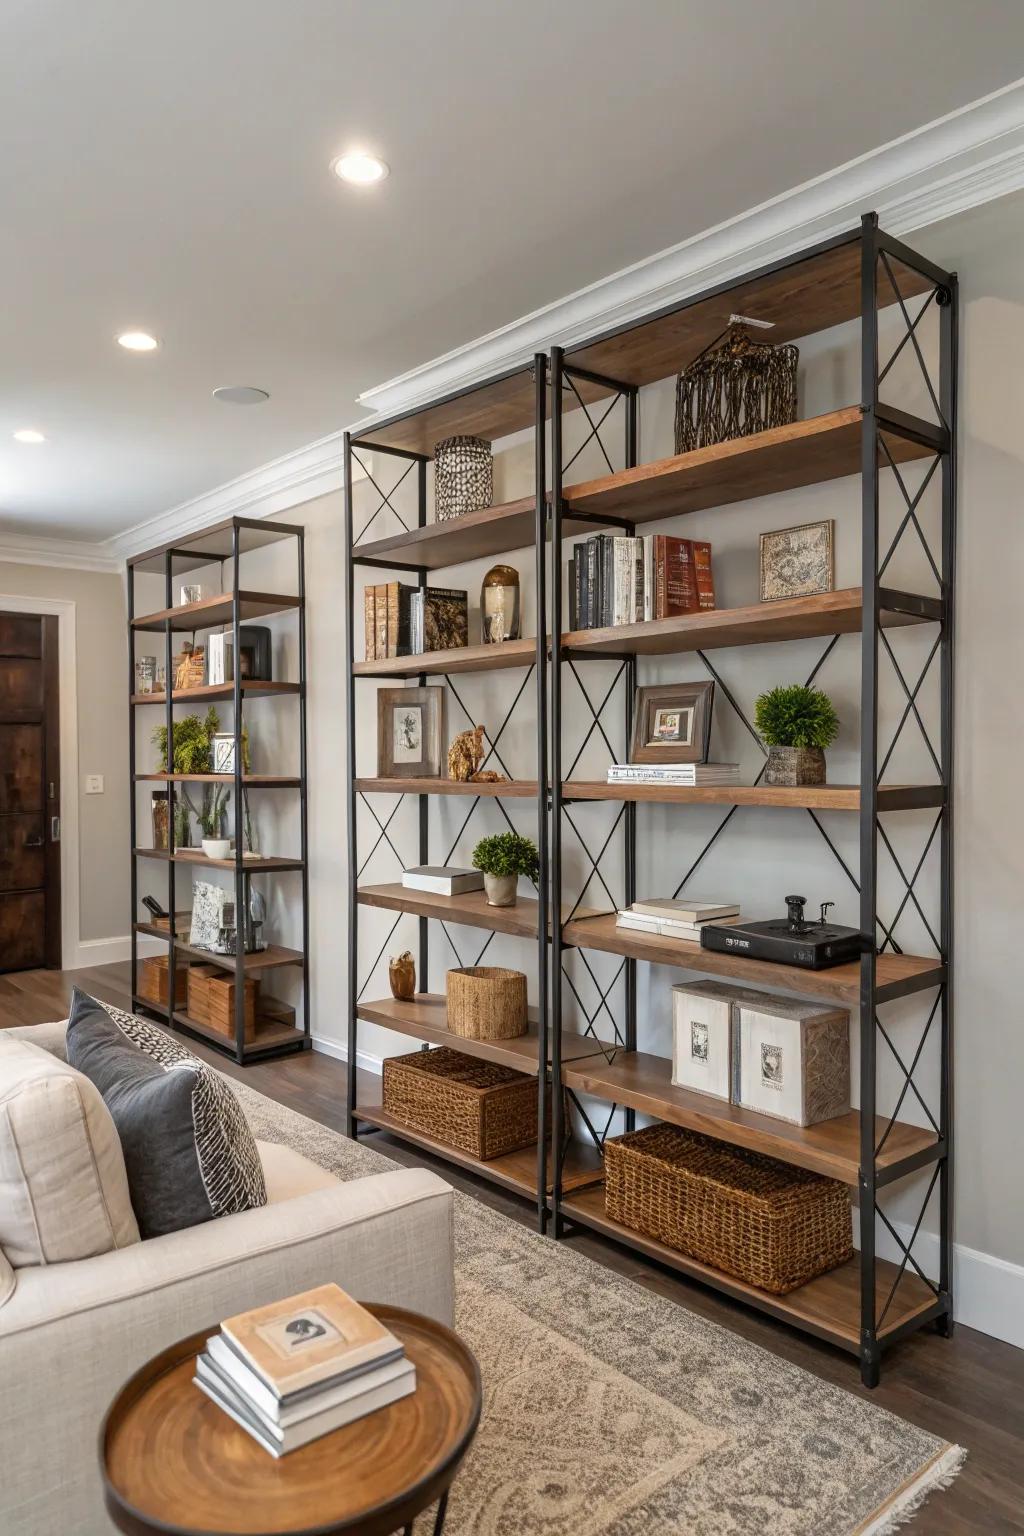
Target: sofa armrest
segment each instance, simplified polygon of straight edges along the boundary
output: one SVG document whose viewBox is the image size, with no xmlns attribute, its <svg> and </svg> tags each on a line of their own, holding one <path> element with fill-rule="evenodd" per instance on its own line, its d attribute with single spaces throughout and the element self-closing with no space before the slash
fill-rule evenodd
<svg viewBox="0 0 1024 1536">
<path fill-rule="evenodd" d="M 0 1453 L 4 1468 L 0 1521 L 4 1536 L 34 1536 L 43 1531 L 108 1532 L 96 1461 L 96 1436 L 104 1411 L 124 1381 L 154 1355 L 185 1335 L 216 1325 L 222 1318 L 332 1280 L 359 1299 L 405 1306 L 451 1324 L 453 1312 L 452 1189 L 423 1169 L 403 1169 L 356 1180 L 79 1262 L 17 1270 L 15 1290 L 0 1311 Z"/>
<path fill-rule="evenodd" d="M 41 1048 L 62 1060 L 66 1060 L 66 1039 L 69 1020 L 66 1018 L 59 1021 L 38 1023 L 34 1025 L 16 1026 L 5 1029 L 5 1038 L 18 1039 Z"/>
</svg>

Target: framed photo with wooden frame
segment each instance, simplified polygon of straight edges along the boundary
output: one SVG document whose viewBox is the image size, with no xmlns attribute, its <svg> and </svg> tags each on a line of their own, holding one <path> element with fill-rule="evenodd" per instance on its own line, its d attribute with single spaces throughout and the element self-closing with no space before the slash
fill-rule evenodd
<svg viewBox="0 0 1024 1536">
<path fill-rule="evenodd" d="M 823 594 L 835 590 L 834 553 L 834 521 L 829 519 L 760 534 L 760 601 L 765 602 Z"/>
<path fill-rule="evenodd" d="M 708 760 L 714 692 L 714 681 L 639 687 L 636 692 L 630 761 L 636 763 L 702 763 Z"/>
<path fill-rule="evenodd" d="M 439 778 L 441 774 L 444 734 L 445 688 L 440 686 L 380 689 L 377 694 L 378 728 L 378 778 Z"/>
</svg>

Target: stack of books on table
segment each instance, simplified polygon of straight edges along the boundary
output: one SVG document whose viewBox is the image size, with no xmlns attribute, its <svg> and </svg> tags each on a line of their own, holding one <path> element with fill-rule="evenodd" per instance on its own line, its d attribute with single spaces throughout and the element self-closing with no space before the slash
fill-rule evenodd
<svg viewBox="0 0 1024 1536">
<path fill-rule="evenodd" d="M 415 1366 L 405 1356 L 402 1341 L 333 1282 L 223 1321 L 220 1332 L 210 1338 L 196 1362 L 195 1384 L 268 1452 L 278 1457 L 414 1392 L 416 1384 Z"/>
<path fill-rule="evenodd" d="M 485 888 L 483 873 L 474 869 L 426 865 L 411 868 L 403 871 L 402 884 L 404 888 L 449 896 Z"/>
<path fill-rule="evenodd" d="M 613 764 L 608 768 L 608 784 L 661 784 L 685 787 L 730 786 L 739 784 L 739 763 L 630 763 L 626 764 Z"/>
<path fill-rule="evenodd" d="M 697 943 L 701 943 L 701 928 L 705 923 L 730 924 L 740 921 L 740 904 L 713 902 L 684 896 L 680 898 L 652 898 L 634 902 L 630 908 L 618 911 L 616 925 L 624 928 Z"/>
</svg>

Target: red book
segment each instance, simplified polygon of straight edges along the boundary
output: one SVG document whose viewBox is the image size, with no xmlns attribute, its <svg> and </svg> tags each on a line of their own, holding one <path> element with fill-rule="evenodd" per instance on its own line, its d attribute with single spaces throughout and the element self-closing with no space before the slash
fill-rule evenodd
<svg viewBox="0 0 1024 1536">
<path fill-rule="evenodd" d="M 711 559 L 711 544 L 707 541 L 693 541 L 693 554 L 698 606 L 699 610 L 710 610 L 716 607 L 713 573 Z"/>
<path fill-rule="evenodd" d="M 671 617 L 698 611 L 699 605 L 693 545 L 691 540 L 665 535 L 655 535 L 653 558 L 655 577 L 655 618 Z"/>
</svg>

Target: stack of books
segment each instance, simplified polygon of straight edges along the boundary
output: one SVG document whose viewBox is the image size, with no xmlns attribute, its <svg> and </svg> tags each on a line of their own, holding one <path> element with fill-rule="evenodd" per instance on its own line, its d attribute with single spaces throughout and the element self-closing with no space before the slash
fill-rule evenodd
<svg viewBox="0 0 1024 1536">
<path fill-rule="evenodd" d="M 607 777 L 608 784 L 662 784 L 686 787 L 729 786 L 739 784 L 739 763 L 671 763 L 661 764 L 631 763 L 610 765 Z"/>
<path fill-rule="evenodd" d="M 364 617 L 365 659 L 381 660 L 468 645 L 468 594 L 465 590 L 417 587 L 398 581 L 364 587 Z"/>
<path fill-rule="evenodd" d="M 448 896 L 485 888 L 483 873 L 474 869 L 427 865 L 410 868 L 403 872 L 402 884 L 404 888 L 429 892 Z"/>
<path fill-rule="evenodd" d="M 678 899 L 666 898 L 652 898 L 634 902 L 632 906 L 617 913 L 617 925 L 624 928 L 697 943 L 701 943 L 701 928 L 705 923 L 730 924 L 739 922 L 740 906 L 734 903 L 710 902 L 684 896 Z"/>
<path fill-rule="evenodd" d="M 275 1458 L 413 1393 L 416 1385 L 415 1366 L 406 1357 L 400 1340 L 333 1282 L 225 1321 L 196 1360 L 195 1384 Z"/>
<path fill-rule="evenodd" d="M 665 535 L 632 536 L 597 534 L 574 546 L 569 573 L 569 619 L 571 630 L 616 626 L 715 609 L 715 599 L 710 543 Z"/>
</svg>

